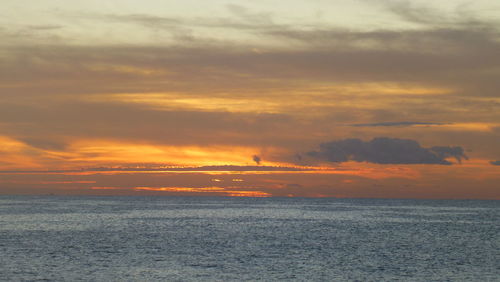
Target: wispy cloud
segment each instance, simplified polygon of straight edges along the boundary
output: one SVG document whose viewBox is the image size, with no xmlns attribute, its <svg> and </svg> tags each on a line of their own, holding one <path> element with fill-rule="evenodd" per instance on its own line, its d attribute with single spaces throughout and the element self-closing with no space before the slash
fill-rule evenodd
<svg viewBox="0 0 500 282">
<path fill-rule="evenodd" d="M 402 127 L 406 126 L 431 125 L 443 125 L 447 123 L 442 123 L 422 122 L 411 122 L 405 121 L 403 122 L 383 122 L 377 123 L 357 124 L 353 124 L 350 126 L 359 127 Z"/>
<path fill-rule="evenodd" d="M 0 171 L 0 174 L 27 174 L 34 173 L 32 174 L 42 173 L 46 174 L 57 173 L 55 174 L 64 173 L 75 173 L 98 172 L 295 172 L 320 171 L 320 168 L 310 167 L 301 167 L 271 166 L 246 166 L 224 165 L 218 166 L 183 167 L 174 167 L 170 166 L 158 167 L 146 167 L 142 166 L 134 167 L 107 167 L 85 168 L 74 170 L 34 170 L 26 171 L 20 170 Z"/>
</svg>

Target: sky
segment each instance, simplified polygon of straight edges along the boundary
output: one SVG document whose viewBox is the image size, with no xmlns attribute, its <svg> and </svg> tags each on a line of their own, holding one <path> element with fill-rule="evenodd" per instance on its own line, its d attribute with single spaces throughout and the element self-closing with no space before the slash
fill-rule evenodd
<svg viewBox="0 0 500 282">
<path fill-rule="evenodd" d="M 55 0 L 3 0 L 0 12 L 0 194 L 123 195 L 183 195 L 206 196 L 479 199 L 500 199 L 500 1 L 352 0 L 220 0 L 198 1 L 141 0 L 77 1 Z"/>
</svg>

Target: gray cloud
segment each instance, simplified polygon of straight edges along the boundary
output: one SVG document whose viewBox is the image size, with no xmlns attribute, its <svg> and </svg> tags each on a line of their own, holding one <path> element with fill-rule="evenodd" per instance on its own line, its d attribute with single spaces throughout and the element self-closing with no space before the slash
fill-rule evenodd
<svg viewBox="0 0 500 282">
<path fill-rule="evenodd" d="M 21 138 L 18 140 L 28 145 L 36 148 L 52 150 L 62 150 L 66 149 L 66 144 L 60 140 L 51 140 L 50 137 L 48 139 L 47 137 L 43 138 L 38 138 L 34 137 L 36 138 Z M 57 137 L 53 137 L 51 138 L 58 139 Z"/>
<path fill-rule="evenodd" d="M 430 148 L 430 152 L 431 151 L 439 157 L 439 158 L 444 160 L 444 159 L 452 157 L 456 159 L 458 161 L 457 162 L 461 163 L 462 159 L 468 160 L 468 157 L 466 156 L 462 147 L 436 146 Z"/>
<path fill-rule="evenodd" d="M 500 166 L 500 160 L 496 160 L 498 161 L 492 161 L 490 162 L 491 164 L 496 166 Z"/>
<path fill-rule="evenodd" d="M 414 140 L 380 137 L 367 142 L 357 139 L 347 139 L 320 144 L 320 150 L 308 152 L 307 155 L 314 158 L 334 162 L 345 162 L 349 161 L 368 162 L 382 164 L 433 164 L 448 165 L 452 164 L 445 158 L 453 157 L 460 161 L 467 158 L 464 153 L 462 147 L 437 147 L 427 148 L 421 147 L 419 143 Z"/>
<path fill-rule="evenodd" d="M 252 159 L 253 159 L 254 162 L 258 165 L 260 165 L 261 161 L 261 158 L 259 156 L 255 155 L 254 155 Z"/>
<path fill-rule="evenodd" d="M 183 21 L 181 19 L 172 17 L 162 17 L 144 14 L 130 14 L 126 15 L 101 15 L 103 16 L 95 15 L 88 15 L 85 17 L 89 17 L 92 19 L 97 19 L 109 21 L 126 22 L 130 22 L 144 25 L 145 26 L 156 28 L 163 28 L 161 27 L 169 28 L 183 24 Z"/>
</svg>

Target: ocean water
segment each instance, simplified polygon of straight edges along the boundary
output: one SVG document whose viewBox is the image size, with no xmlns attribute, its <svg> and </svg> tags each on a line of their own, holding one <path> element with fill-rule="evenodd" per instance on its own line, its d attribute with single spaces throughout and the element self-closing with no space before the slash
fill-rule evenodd
<svg viewBox="0 0 500 282">
<path fill-rule="evenodd" d="M 5 281 L 234 281 L 248 280 L 353 281 L 500 281 L 500 201 L 454 201 L 347 199 L 257 198 L 195 197 L 61 197 L 2 196 L 0 200 L 0 280 Z"/>
</svg>

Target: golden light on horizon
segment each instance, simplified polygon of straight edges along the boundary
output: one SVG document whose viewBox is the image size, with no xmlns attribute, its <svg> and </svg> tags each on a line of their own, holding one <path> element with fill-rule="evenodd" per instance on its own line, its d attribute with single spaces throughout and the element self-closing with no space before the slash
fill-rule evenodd
<svg viewBox="0 0 500 282">
<path fill-rule="evenodd" d="M 199 187 L 195 188 L 191 187 L 136 187 L 132 189 L 135 191 L 162 192 L 176 192 L 199 193 L 215 193 L 226 196 L 235 197 L 269 197 L 272 195 L 263 191 L 253 190 L 234 190 L 239 188 L 235 188 L 227 187 L 229 188 L 215 187 Z"/>
</svg>

